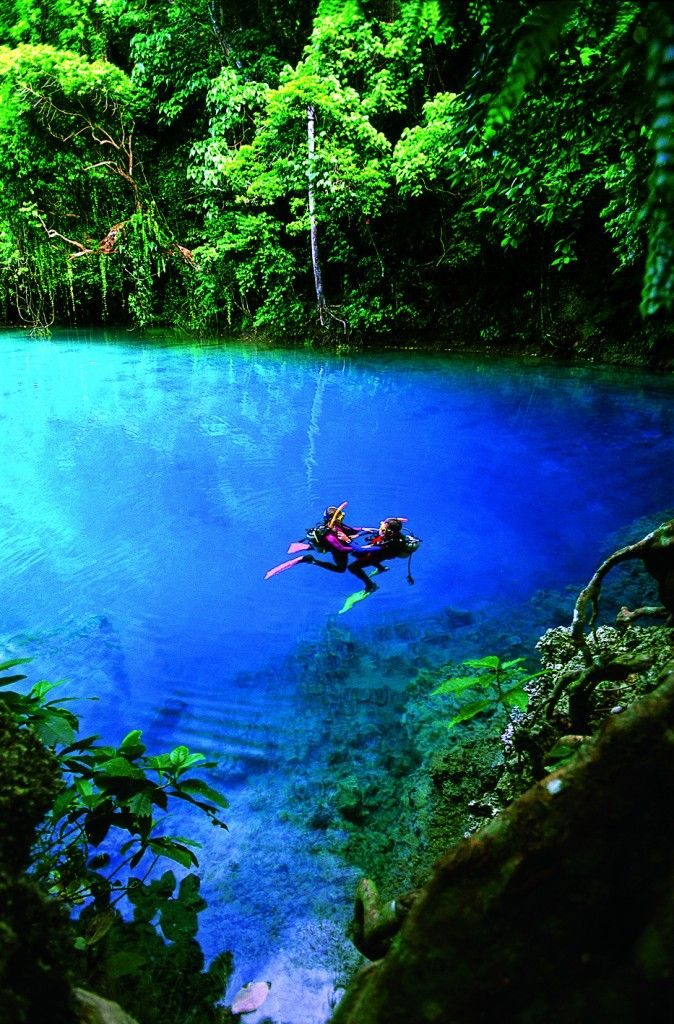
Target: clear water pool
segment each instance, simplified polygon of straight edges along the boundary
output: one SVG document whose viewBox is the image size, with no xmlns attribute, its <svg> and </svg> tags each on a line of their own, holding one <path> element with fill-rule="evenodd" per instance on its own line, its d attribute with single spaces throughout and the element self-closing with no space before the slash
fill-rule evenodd
<svg viewBox="0 0 674 1024">
<path fill-rule="evenodd" d="M 417 622 L 445 608 L 480 609 L 493 602 L 524 601 L 537 590 L 583 583 L 594 569 L 610 534 L 672 505 L 674 470 L 674 381 L 666 376 L 398 354 L 339 357 L 244 347 L 142 343 L 126 337 L 66 332 L 46 341 L 7 331 L 0 335 L 0 639 L 7 656 L 33 655 L 32 677 L 67 678 L 69 694 L 100 697 L 79 707 L 86 728 L 114 742 L 136 727 L 156 749 L 184 743 L 222 761 L 218 783 L 231 797 L 230 832 L 205 837 L 206 882 L 210 902 L 204 948 L 234 950 L 237 983 L 274 973 L 276 1012 L 286 1024 L 317 1024 L 326 1018 L 333 975 L 328 959 L 341 942 L 353 881 L 353 870 L 311 844 L 279 814 L 282 776 L 302 771 L 288 753 L 303 725 L 292 697 L 297 677 L 283 666 L 300 644 L 321 647 L 331 623 L 363 640 L 389 622 Z M 324 505 L 347 501 L 347 521 L 375 526 L 384 515 L 403 515 L 424 543 L 412 563 L 415 586 L 408 585 L 403 561 L 381 579 L 379 592 L 343 617 L 336 616 L 355 580 L 301 565 L 265 582 L 264 571 L 287 558 L 287 547 L 320 519 Z"/>
</svg>

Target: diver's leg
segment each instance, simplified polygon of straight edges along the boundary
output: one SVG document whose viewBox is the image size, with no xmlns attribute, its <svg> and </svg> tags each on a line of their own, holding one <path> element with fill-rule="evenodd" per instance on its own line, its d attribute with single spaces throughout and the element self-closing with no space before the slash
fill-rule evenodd
<svg viewBox="0 0 674 1024">
<path fill-rule="evenodd" d="M 342 573 L 346 570 L 347 564 L 347 559 L 334 563 L 325 562 L 317 559 L 311 555 L 305 555 L 302 560 L 304 562 L 326 569 L 326 570 L 338 573 Z"/>
<path fill-rule="evenodd" d="M 364 589 L 368 592 L 372 592 L 378 589 L 377 584 L 366 574 L 362 565 L 356 561 L 353 561 L 348 567 L 348 571 L 358 578 L 363 583 Z"/>
</svg>

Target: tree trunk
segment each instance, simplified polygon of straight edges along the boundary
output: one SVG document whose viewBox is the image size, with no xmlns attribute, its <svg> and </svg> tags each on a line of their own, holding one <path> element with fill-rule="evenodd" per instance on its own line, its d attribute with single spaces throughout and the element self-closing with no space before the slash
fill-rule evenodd
<svg viewBox="0 0 674 1024">
<path fill-rule="evenodd" d="M 313 179 L 313 171 L 315 159 L 315 112 L 314 107 L 311 103 L 307 108 L 308 165 L 308 204 L 310 231 L 311 254 L 319 322 L 324 326 L 327 307 L 323 289 L 322 275 L 319 254 L 317 225 L 315 211 L 315 197 Z"/>
</svg>

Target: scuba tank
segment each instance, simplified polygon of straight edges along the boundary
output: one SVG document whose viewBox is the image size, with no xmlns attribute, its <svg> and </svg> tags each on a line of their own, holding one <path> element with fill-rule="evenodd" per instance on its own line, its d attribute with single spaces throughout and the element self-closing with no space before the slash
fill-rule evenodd
<svg viewBox="0 0 674 1024">
<path fill-rule="evenodd" d="M 418 549 L 422 542 L 420 538 L 415 537 L 410 531 L 403 531 L 402 540 L 404 546 L 404 550 L 399 557 L 406 557 L 410 556 Z"/>
<path fill-rule="evenodd" d="M 325 544 L 324 540 L 329 528 L 323 522 L 313 527 L 306 530 L 306 539 L 313 549 L 320 553 L 326 553 L 329 549 Z"/>
</svg>

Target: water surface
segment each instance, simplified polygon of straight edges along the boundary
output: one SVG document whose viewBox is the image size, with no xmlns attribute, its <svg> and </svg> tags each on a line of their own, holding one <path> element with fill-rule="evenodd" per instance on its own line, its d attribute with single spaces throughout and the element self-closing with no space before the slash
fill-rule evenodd
<svg viewBox="0 0 674 1024">
<path fill-rule="evenodd" d="M 34 655 L 34 677 L 67 678 L 70 694 L 102 698 L 79 708 L 85 723 L 113 743 L 134 727 L 157 749 L 183 742 L 221 760 L 218 783 L 231 795 L 230 832 L 204 836 L 209 908 L 206 950 L 233 949 L 238 982 L 274 975 L 277 1020 L 290 1024 L 319 1024 L 327 1017 L 334 958 L 348 955 L 342 935 L 351 897 L 354 871 L 286 821 L 280 800 L 290 772 L 301 782 L 302 768 L 292 756 L 303 730 L 312 728 L 296 701 L 298 643 L 320 651 L 327 626 L 346 630 L 363 643 L 393 622 L 417 623 L 447 608 L 474 609 L 528 600 L 535 591 L 585 583 L 613 533 L 671 506 L 674 474 L 674 385 L 669 377 L 399 354 L 347 358 L 243 347 L 146 343 L 123 337 L 64 332 L 47 341 L 7 332 L 0 336 L 0 638 L 8 656 Z M 324 505 L 347 501 L 349 522 L 375 526 L 384 515 L 402 515 L 424 543 L 412 563 L 415 586 L 407 584 L 405 563 L 394 564 L 374 597 L 338 617 L 344 598 L 357 587 L 353 579 L 302 565 L 265 582 L 264 571 L 287 558 L 287 545 L 320 519 Z"/>
</svg>

